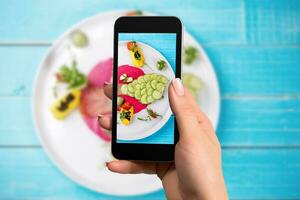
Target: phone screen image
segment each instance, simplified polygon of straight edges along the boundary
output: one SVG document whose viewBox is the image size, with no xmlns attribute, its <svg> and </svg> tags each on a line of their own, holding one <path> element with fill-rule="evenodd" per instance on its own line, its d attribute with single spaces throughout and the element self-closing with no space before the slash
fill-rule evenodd
<svg viewBox="0 0 300 200">
<path fill-rule="evenodd" d="M 118 39 L 117 78 L 118 89 L 117 94 L 117 129 L 116 133 L 117 143 L 159 144 L 174 144 L 175 138 L 174 139 L 175 120 L 174 116 L 170 108 L 168 96 L 168 86 L 175 77 L 176 71 L 176 33 L 129 33 L 118 32 Z"/>
</svg>

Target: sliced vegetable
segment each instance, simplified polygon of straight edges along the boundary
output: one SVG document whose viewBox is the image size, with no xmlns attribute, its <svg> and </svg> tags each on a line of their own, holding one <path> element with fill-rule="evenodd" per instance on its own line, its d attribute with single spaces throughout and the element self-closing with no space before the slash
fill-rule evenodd
<svg viewBox="0 0 300 200">
<path fill-rule="evenodd" d="M 76 108 L 77 108 L 80 102 L 80 94 L 81 94 L 80 90 L 76 89 L 74 90 L 72 90 L 54 102 L 52 106 L 51 107 L 51 111 L 53 115 L 56 119 L 63 119 L 67 116 Z"/>
<path fill-rule="evenodd" d="M 138 120 L 145 121 L 151 121 L 152 119 L 149 115 L 145 117 L 137 117 Z"/>
<path fill-rule="evenodd" d="M 166 62 L 165 61 L 160 59 L 161 60 L 158 60 L 156 64 L 156 68 L 159 70 L 162 70 L 166 68 Z"/>
<path fill-rule="evenodd" d="M 81 48 L 87 46 L 88 42 L 88 39 L 85 33 L 79 30 L 74 31 L 71 35 L 71 40 L 73 44 L 74 45 Z"/>
<path fill-rule="evenodd" d="M 144 56 L 140 48 L 136 42 L 134 41 L 132 41 L 127 43 L 127 49 L 129 50 L 133 64 L 136 67 L 142 67 L 144 64 Z"/>
<path fill-rule="evenodd" d="M 143 104 L 149 104 L 153 102 L 162 98 L 163 96 L 164 91 L 168 82 L 168 79 L 162 75 L 155 74 L 151 73 L 153 74 L 147 74 L 143 76 L 141 76 L 136 80 L 135 80 L 128 84 L 123 84 L 121 87 L 121 94 L 128 95 L 133 97 L 138 100 Z"/>
<path fill-rule="evenodd" d="M 122 97 L 117 97 L 117 105 L 120 106 L 123 104 L 124 100 Z"/>
<path fill-rule="evenodd" d="M 183 83 L 191 92 L 195 98 L 197 97 L 199 92 L 202 88 L 203 87 L 203 83 L 202 80 L 195 75 L 190 73 L 184 73 L 183 76 Z"/>
<path fill-rule="evenodd" d="M 198 54 L 199 54 L 198 50 L 194 47 L 193 46 L 189 46 L 185 48 L 184 53 L 183 60 L 185 64 L 189 65 L 193 63 L 199 56 Z"/>
</svg>

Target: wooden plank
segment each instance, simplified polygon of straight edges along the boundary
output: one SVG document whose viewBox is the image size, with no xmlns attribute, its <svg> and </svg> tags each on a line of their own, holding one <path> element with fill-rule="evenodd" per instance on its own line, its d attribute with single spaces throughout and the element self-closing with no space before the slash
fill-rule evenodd
<svg viewBox="0 0 300 200">
<path fill-rule="evenodd" d="M 213 62 L 215 68 L 221 89 L 222 95 L 300 95 L 300 88 L 296 86 L 300 81 L 300 48 L 296 47 L 280 47 L 236 46 L 235 45 L 229 46 L 209 45 L 204 47 Z M 49 47 L 41 46 L 0 46 L 1 63 L 0 64 L 0 78 L 1 82 L 6 84 L 0 84 L 0 96 L 15 96 L 24 95 L 28 96 L 32 94 L 33 80 L 37 71 L 39 64 L 46 53 Z"/>
<path fill-rule="evenodd" d="M 1 82 L 0 87 L 0 95 L 9 96 L 27 96 L 32 94 L 32 89 L 35 76 L 39 65 L 42 61 L 43 57 L 47 54 L 45 54 L 49 47 L 41 46 L 0 46 L 1 63 L 0 64 L 0 78 Z"/>
<path fill-rule="evenodd" d="M 114 196 L 102 194 L 88 190 L 73 182 L 62 174 L 49 160 L 42 149 L 38 148 L 31 148 L 5 149 L 0 149 L 0 199 L 75 199 L 108 199 L 117 200 L 119 199 L 124 200 L 137 198 L 142 200 L 147 199 L 159 199 L 164 196 L 163 190 L 144 195 L 129 197 Z"/>
<path fill-rule="evenodd" d="M 64 1 L 55 0 L 51 1 L 41 1 L 37 2 L 33 0 L 22 1 L 15 0 L 4 2 L 0 9 L 0 20 L 1 24 L 0 31 L 0 42 L 51 42 L 60 35 L 68 28 L 81 20 L 104 11 L 119 9 L 132 9 L 147 10 L 158 14 L 179 16 L 188 28 L 200 41 L 210 43 L 245 43 L 244 24 L 243 0 L 226 1 L 216 0 L 210 1 L 200 0 L 175 0 L 171 3 L 167 0 L 162 0 L 158 3 L 142 1 L 123 0 L 105 1 L 101 1 L 95 0 L 87 2 L 83 0 L 71 1 L 72 0 Z"/>
<path fill-rule="evenodd" d="M 222 107 L 219 124 L 217 132 L 221 143 L 224 147 L 237 146 L 276 146 L 300 146 L 300 99 L 272 99 L 240 99 L 222 99 Z M 31 99 L 26 97 L 1 97 L 0 102 L 0 145 L 11 145 L 15 146 L 20 145 L 40 145 L 36 137 L 32 118 L 28 116 L 31 111 Z"/>
<path fill-rule="evenodd" d="M 300 45 L 300 1 L 296 0 L 278 0 L 274 1 L 270 0 L 245 0 L 245 6 L 246 26 L 247 32 L 246 34 L 247 42 L 251 44 L 293 45 Z"/>
<path fill-rule="evenodd" d="M 224 173 L 228 189 L 231 199 L 275 199 L 300 198 L 299 172 L 300 168 L 300 149 L 238 149 L 223 149 L 223 163 Z M 163 198 L 163 192 L 161 191 L 143 196 L 125 198 L 109 196 L 92 192 L 77 185 L 61 174 L 51 163 L 45 155 L 42 149 L 37 148 L 17 149 L 10 149 L 2 148 L 0 151 L 0 196 L 4 199 L 22 199 L 26 198 L 39 199 L 44 198 L 59 199 L 138 199 L 159 199 Z"/>
<path fill-rule="evenodd" d="M 214 65 L 217 75 L 222 94 L 223 95 L 233 94 L 244 95 L 291 95 L 289 94 L 298 95 L 300 92 L 300 87 L 296 87 L 300 82 L 300 47 L 279 47 L 273 46 L 269 47 L 251 46 L 205 46 L 205 48 Z"/>
</svg>

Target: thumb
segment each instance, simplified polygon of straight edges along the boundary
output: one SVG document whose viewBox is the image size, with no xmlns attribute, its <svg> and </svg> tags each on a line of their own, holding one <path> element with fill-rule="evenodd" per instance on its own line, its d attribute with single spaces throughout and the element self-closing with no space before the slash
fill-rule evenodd
<svg viewBox="0 0 300 200">
<path fill-rule="evenodd" d="M 176 118 L 177 125 L 179 130 L 180 137 L 186 137 L 187 134 L 189 138 L 194 138 L 190 135 L 196 134 L 198 129 L 199 129 L 199 125 L 207 126 L 209 123 L 208 119 L 198 106 L 195 100 L 189 91 L 183 85 L 180 79 L 176 77 L 172 82 L 169 87 L 169 99 L 171 108 Z"/>
</svg>

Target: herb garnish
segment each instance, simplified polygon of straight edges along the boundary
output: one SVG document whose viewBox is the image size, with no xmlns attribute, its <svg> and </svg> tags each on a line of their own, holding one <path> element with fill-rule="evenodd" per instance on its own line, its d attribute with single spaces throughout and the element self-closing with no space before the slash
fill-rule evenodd
<svg viewBox="0 0 300 200">
<path fill-rule="evenodd" d="M 193 63 L 198 57 L 199 56 L 198 53 L 199 53 L 197 49 L 196 48 L 192 46 L 189 46 L 185 48 L 184 53 L 184 57 L 183 59 L 185 64 L 189 65 Z"/>
</svg>

